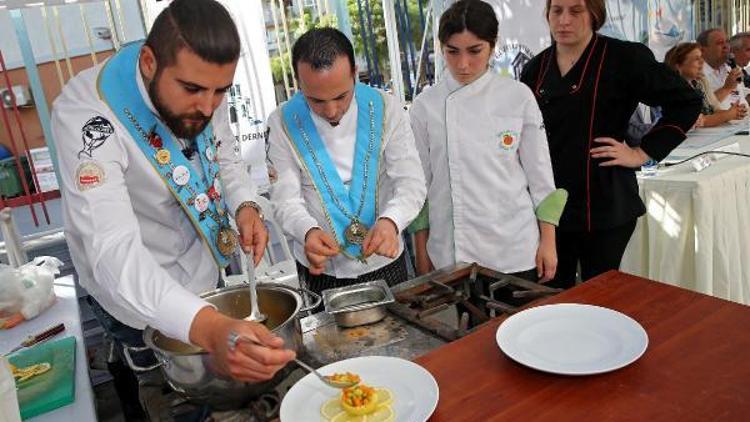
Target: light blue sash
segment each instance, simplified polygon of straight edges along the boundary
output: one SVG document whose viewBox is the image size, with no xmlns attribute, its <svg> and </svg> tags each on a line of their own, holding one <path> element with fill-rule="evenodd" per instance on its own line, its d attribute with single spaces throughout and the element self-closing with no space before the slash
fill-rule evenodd
<svg viewBox="0 0 750 422">
<path fill-rule="evenodd" d="M 98 76 L 98 89 L 102 98 L 131 136 L 185 211 L 196 230 L 210 250 L 220 268 L 224 268 L 229 264 L 228 257 L 222 254 L 218 247 L 217 240 L 222 229 L 229 228 L 225 205 L 221 196 L 222 185 L 220 181 L 215 142 L 210 123 L 195 139 L 204 177 L 199 176 L 181 150 L 171 132 L 149 108 L 142 98 L 135 78 L 139 77 L 138 62 L 142 41 L 123 46 L 105 65 Z M 175 169 L 182 170 L 187 169 L 190 175 L 187 183 L 180 185 L 173 178 Z M 196 205 L 196 198 L 206 199 L 201 193 L 210 197 L 206 211 L 200 212 Z M 150 135 L 156 133 L 161 138 L 162 146 L 157 148 L 149 142 Z M 163 163 L 166 154 L 162 151 L 161 162 L 156 159 L 158 150 L 165 150 L 169 152 L 169 162 Z"/>
<path fill-rule="evenodd" d="M 384 103 L 380 93 L 367 85 L 356 83 L 355 88 L 355 98 L 358 108 L 356 142 L 350 187 L 345 186 L 326 148 L 317 131 L 311 115 L 311 111 L 303 95 L 297 92 L 282 108 L 283 119 L 286 129 L 298 156 L 312 180 L 321 198 L 325 214 L 337 240 L 344 253 L 351 258 L 360 258 L 362 254 L 361 246 L 347 242 L 344 232 L 353 221 L 352 216 L 369 229 L 374 223 L 377 216 L 377 192 L 380 152 L 382 140 Z M 361 206 L 361 214 L 357 214 Z"/>
</svg>

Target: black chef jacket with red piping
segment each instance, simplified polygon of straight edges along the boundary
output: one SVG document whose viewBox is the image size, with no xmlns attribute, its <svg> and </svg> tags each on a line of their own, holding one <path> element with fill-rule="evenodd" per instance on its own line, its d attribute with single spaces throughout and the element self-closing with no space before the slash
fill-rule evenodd
<svg viewBox="0 0 750 422">
<path fill-rule="evenodd" d="M 549 143 L 554 176 L 557 187 L 569 191 L 569 199 L 560 221 L 559 231 L 587 231 L 613 228 L 634 220 L 646 211 L 639 196 L 635 170 L 619 166 L 600 167 L 599 163 L 607 160 L 591 158 L 590 149 L 599 145 L 593 139 L 599 137 L 610 137 L 620 141 L 624 141 L 629 120 L 639 102 L 652 106 L 662 106 L 662 118 L 643 138 L 640 146 L 649 156 L 658 161 L 662 160 L 684 139 L 700 113 L 702 99 L 683 78 L 663 64 L 656 61 L 651 51 L 643 44 L 627 42 L 595 34 L 581 57 L 568 73 L 562 78 L 557 63 L 554 44 L 533 58 L 525 67 L 521 80 L 532 89 L 542 112 Z"/>
</svg>

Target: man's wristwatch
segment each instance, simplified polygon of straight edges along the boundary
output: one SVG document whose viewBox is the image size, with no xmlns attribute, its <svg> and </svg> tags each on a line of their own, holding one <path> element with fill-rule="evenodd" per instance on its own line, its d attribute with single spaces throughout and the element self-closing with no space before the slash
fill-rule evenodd
<svg viewBox="0 0 750 422">
<path fill-rule="evenodd" d="M 245 201 L 240 204 L 237 208 L 234 215 L 236 221 L 239 214 L 241 210 L 245 208 L 250 207 L 256 210 L 261 220 L 261 221 L 265 221 L 264 215 L 262 209 L 256 202 L 252 201 Z"/>
</svg>

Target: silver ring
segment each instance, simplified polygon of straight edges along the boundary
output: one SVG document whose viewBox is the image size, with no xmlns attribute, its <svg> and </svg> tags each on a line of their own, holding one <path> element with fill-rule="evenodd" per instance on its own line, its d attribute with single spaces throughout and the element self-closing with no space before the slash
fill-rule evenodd
<svg viewBox="0 0 750 422">
<path fill-rule="evenodd" d="M 227 343 L 230 351 L 234 351 L 241 336 L 234 331 L 230 331 L 227 338 Z"/>
</svg>

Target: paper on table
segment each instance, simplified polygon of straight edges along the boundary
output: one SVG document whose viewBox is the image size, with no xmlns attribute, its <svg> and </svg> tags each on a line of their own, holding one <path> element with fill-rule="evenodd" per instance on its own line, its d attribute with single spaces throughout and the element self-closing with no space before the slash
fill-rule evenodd
<svg viewBox="0 0 750 422">
<path fill-rule="evenodd" d="M 704 148 L 720 141 L 735 134 L 740 127 L 735 124 L 727 124 L 729 123 L 714 127 L 703 127 L 694 129 L 688 132 L 688 137 L 679 145 L 678 149 L 686 148 L 687 149 L 697 149 Z"/>
<path fill-rule="evenodd" d="M 15 381 L 8 362 L 5 357 L 0 356 L 0 422 L 20 422 L 21 420 Z"/>
<path fill-rule="evenodd" d="M 691 134 L 689 137 L 679 145 L 679 149 L 701 149 L 711 145 L 719 142 L 731 134 L 719 133 L 699 133 Z"/>
</svg>

